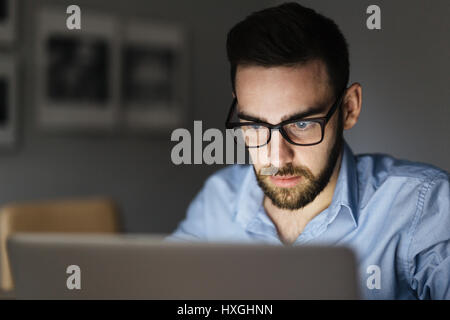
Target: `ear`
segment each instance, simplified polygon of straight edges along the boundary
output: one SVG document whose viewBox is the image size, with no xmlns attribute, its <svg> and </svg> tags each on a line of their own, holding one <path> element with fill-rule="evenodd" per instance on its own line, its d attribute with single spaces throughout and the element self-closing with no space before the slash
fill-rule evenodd
<svg viewBox="0 0 450 320">
<path fill-rule="evenodd" d="M 357 122 L 361 111 L 362 101 L 362 86 L 358 83 L 354 83 L 348 88 L 343 100 L 342 106 L 343 116 L 343 128 L 346 130 L 351 129 Z"/>
</svg>

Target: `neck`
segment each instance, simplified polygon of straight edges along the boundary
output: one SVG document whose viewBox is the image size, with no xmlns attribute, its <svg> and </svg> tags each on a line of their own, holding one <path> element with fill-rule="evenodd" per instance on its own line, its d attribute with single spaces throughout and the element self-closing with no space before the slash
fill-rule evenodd
<svg viewBox="0 0 450 320">
<path fill-rule="evenodd" d="M 322 192 L 310 203 L 301 209 L 295 210 L 291 210 L 281 209 L 275 206 L 269 198 L 265 197 L 263 201 L 263 205 L 268 215 L 276 227 L 281 241 L 285 244 L 292 244 L 303 231 L 307 224 L 315 217 L 324 210 L 331 204 L 339 173 L 342 159 L 342 151 L 339 156 L 329 182 Z"/>
</svg>

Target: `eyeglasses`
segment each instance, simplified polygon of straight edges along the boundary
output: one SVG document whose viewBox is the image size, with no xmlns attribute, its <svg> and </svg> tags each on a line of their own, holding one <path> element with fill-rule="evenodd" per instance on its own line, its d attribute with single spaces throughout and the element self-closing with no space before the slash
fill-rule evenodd
<svg viewBox="0 0 450 320">
<path fill-rule="evenodd" d="M 274 125 L 264 122 L 240 122 L 232 121 L 233 116 L 236 112 L 237 98 L 234 98 L 225 124 L 227 129 L 233 129 L 236 143 L 243 144 L 248 148 L 258 148 L 264 146 L 269 143 L 273 130 L 279 130 L 284 139 L 293 145 L 302 146 L 310 146 L 318 144 L 322 142 L 324 137 L 325 126 L 341 104 L 346 90 L 344 90 L 338 97 L 325 117 L 305 119 L 297 118 L 287 120 Z"/>
</svg>

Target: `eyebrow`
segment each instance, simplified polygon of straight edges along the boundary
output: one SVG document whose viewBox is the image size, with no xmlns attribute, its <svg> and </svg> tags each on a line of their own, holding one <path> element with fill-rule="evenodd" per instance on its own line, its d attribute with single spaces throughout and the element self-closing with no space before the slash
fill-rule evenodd
<svg viewBox="0 0 450 320">
<path fill-rule="evenodd" d="M 326 110 L 327 105 L 320 105 L 322 106 L 307 109 L 307 110 L 288 115 L 282 117 L 281 122 L 283 122 L 289 120 L 294 120 L 301 119 L 315 115 L 317 115 L 325 112 Z M 267 119 L 263 118 L 259 118 L 245 113 L 245 112 L 240 111 L 242 112 L 238 112 L 238 116 L 240 119 L 255 122 L 259 122 L 268 123 Z"/>
</svg>

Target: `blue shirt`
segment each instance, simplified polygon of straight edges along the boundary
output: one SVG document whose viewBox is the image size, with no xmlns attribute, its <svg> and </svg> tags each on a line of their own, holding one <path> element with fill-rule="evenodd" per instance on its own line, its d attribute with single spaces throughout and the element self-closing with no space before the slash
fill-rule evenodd
<svg viewBox="0 0 450 320">
<path fill-rule="evenodd" d="M 293 245 L 321 244 L 326 245 L 344 245 L 353 249 L 357 257 L 361 296 L 366 299 L 450 299 L 450 193 L 448 173 L 430 165 L 400 160 L 381 154 L 354 155 L 345 142 L 341 166 L 331 205 L 311 220 Z M 234 165 L 221 170 L 209 178 L 188 209 L 186 218 L 180 223 L 176 231 L 167 238 L 171 240 L 232 241 L 241 242 L 256 241 L 282 245 L 274 225 L 263 207 L 263 192 L 257 183 L 253 169 L 248 165 Z"/>
</svg>

